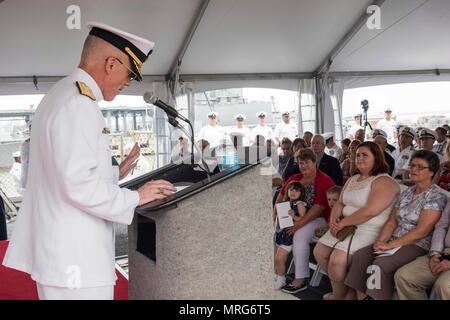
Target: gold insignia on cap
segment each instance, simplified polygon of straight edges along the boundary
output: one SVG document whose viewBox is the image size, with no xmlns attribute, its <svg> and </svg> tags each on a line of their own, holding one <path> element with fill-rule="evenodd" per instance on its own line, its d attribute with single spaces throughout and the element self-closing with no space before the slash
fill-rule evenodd
<svg viewBox="0 0 450 320">
<path fill-rule="evenodd" d="M 140 68 L 142 66 L 143 62 L 141 62 L 141 61 L 132 51 L 129 47 L 125 47 L 125 51 L 130 55 L 135 62 L 138 67 Z"/>
<path fill-rule="evenodd" d="M 96 101 L 96 97 L 94 95 L 92 91 L 85 83 L 80 81 L 76 81 L 76 84 L 79 90 L 80 94 L 81 94 L 88 97 L 94 101 Z"/>
<path fill-rule="evenodd" d="M 143 62 L 137 57 L 129 47 L 125 47 L 125 50 L 130 57 L 131 57 L 134 64 L 136 68 L 136 69 L 139 73 L 139 75 L 142 75 L 142 71 L 141 70 Z"/>
</svg>

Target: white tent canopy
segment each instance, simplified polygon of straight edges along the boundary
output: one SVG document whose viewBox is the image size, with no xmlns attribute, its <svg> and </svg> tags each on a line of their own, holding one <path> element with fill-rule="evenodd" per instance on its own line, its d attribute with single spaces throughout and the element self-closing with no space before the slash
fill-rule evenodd
<svg viewBox="0 0 450 320">
<path fill-rule="evenodd" d="M 189 82 L 193 91 L 229 87 L 256 86 L 300 90 L 302 79 L 316 79 L 319 109 L 317 121 L 322 122 L 320 130 L 332 125 L 333 116 L 327 116 L 327 105 L 331 103 L 330 94 L 337 96 L 338 105 L 343 89 L 388 83 L 449 80 L 450 60 L 450 0 L 189 0 L 110 0 L 106 1 L 78 0 L 2 0 L 0 4 L 0 94 L 16 94 L 45 93 L 56 80 L 70 73 L 79 61 L 80 50 L 87 33 L 85 25 L 88 21 L 100 21 L 156 41 L 155 51 L 144 66 L 145 82 L 127 89 L 124 94 L 141 94 L 155 86 L 154 82 L 165 82 L 170 79 Z M 369 14 L 366 9 L 372 4 L 380 5 L 381 29 L 370 30 L 366 25 Z M 65 24 L 72 14 L 65 11 L 71 5 L 78 5 L 81 10 L 81 30 L 69 30 Z M 38 91 L 33 83 L 33 76 L 36 76 Z M 328 74 L 326 66 L 332 60 Z"/>
</svg>

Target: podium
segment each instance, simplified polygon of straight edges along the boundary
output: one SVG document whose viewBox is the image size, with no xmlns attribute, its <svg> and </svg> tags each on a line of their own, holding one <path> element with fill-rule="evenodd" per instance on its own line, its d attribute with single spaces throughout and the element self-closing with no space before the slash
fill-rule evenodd
<svg viewBox="0 0 450 320">
<path fill-rule="evenodd" d="M 136 208 L 134 219 L 128 230 L 129 240 L 129 299 L 274 299 L 273 280 L 273 235 L 271 193 L 271 175 L 267 175 L 267 170 L 270 165 L 269 161 L 259 163 L 237 165 L 209 176 L 204 172 L 185 164 L 172 164 L 122 185 L 130 189 L 136 189 L 149 180 L 165 179 L 179 187 L 180 191 L 164 201 L 158 201 Z"/>
</svg>

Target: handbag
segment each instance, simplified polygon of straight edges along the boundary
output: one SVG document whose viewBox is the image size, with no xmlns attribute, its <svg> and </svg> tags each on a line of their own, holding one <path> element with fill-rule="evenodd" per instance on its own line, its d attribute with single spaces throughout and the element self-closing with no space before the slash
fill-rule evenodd
<svg viewBox="0 0 450 320">
<path fill-rule="evenodd" d="M 351 226 L 347 226 L 340 230 L 336 233 L 336 237 L 339 241 L 339 242 L 343 241 L 349 236 L 353 236 L 355 233 L 357 228 L 356 225 L 349 225 Z M 350 242 L 352 240 L 351 238 Z"/>
<path fill-rule="evenodd" d="M 348 273 L 349 268 L 350 252 L 351 245 L 352 243 L 353 237 L 357 229 L 357 225 L 351 225 L 343 228 L 336 233 L 336 237 L 338 240 L 334 245 L 332 248 L 332 252 L 333 251 L 338 243 L 343 241 L 347 239 L 350 235 L 351 238 L 350 238 L 347 250 L 347 266 L 346 268 Z"/>
</svg>

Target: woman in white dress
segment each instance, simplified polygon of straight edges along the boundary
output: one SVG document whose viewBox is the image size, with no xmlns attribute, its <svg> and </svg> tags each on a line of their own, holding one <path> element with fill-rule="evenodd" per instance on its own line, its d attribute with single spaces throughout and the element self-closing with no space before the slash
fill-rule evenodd
<svg viewBox="0 0 450 320">
<path fill-rule="evenodd" d="M 382 227 L 388 218 L 394 201 L 400 190 L 399 184 L 387 174 L 388 168 L 382 150 L 374 143 L 369 141 L 359 145 L 356 155 L 356 163 L 359 173 L 349 179 L 345 185 L 339 200 L 332 209 L 330 220 L 330 229 L 319 241 L 314 250 L 314 255 L 321 268 L 328 273 L 334 293 L 326 295 L 324 299 L 340 300 L 345 299 L 351 299 L 355 298 L 355 292 L 343 283 L 351 260 L 351 255 L 359 249 L 374 243 Z M 350 237 L 341 242 L 334 236 L 342 228 L 356 224 L 357 228 L 349 249 Z"/>
</svg>

